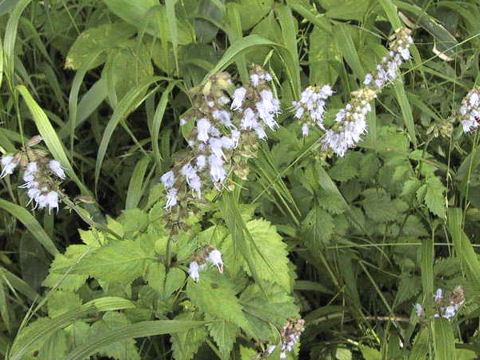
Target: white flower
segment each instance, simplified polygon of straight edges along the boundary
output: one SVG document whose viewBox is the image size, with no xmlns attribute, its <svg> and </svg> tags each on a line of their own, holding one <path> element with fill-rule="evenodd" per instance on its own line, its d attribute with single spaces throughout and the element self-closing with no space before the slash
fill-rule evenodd
<svg viewBox="0 0 480 360">
<path fill-rule="evenodd" d="M 309 132 L 309 128 L 308 124 L 304 123 L 302 126 L 302 132 L 303 136 L 308 136 Z"/>
<path fill-rule="evenodd" d="M 257 87 L 259 85 L 260 77 L 258 74 L 252 74 L 250 77 L 251 84 L 255 87 Z"/>
<path fill-rule="evenodd" d="M 19 162 L 19 160 L 17 160 L 12 156 L 8 156 L 8 155 L 2 157 L 1 162 L 3 169 L 1 173 L 0 174 L 0 178 L 2 178 L 13 173 Z"/>
<path fill-rule="evenodd" d="M 54 191 L 49 191 L 49 192 L 45 194 L 43 193 L 32 199 L 37 202 L 36 203 L 35 209 L 36 208 L 42 209 L 48 207 L 50 212 L 52 208 L 56 208 L 58 210 L 59 205 L 58 204 L 58 193 Z"/>
<path fill-rule="evenodd" d="M 256 125 L 255 130 L 259 139 L 265 139 L 267 136 L 263 126 L 259 124 Z"/>
<path fill-rule="evenodd" d="M 243 104 L 247 90 L 243 87 L 239 87 L 241 88 L 236 89 L 233 94 L 233 100 L 231 105 L 231 109 L 236 110 L 240 110 Z"/>
<path fill-rule="evenodd" d="M 36 173 L 38 169 L 37 164 L 36 162 L 31 162 L 29 163 L 28 163 L 23 175 L 23 179 L 25 183 L 22 187 L 28 188 L 32 186 L 33 183 L 35 178 L 34 174 Z"/>
<path fill-rule="evenodd" d="M 207 119 L 203 118 L 197 121 L 197 129 L 198 133 L 197 138 L 199 141 L 206 142 L 209 138 L 209 137 L 208 133 L 211 127 L 210 123 Z"/>
<path fill-rule="evenodd" d="M 177 205 L 177 189 L 175 188 L 170 188 L 167 192 L 166 202 L 165 209 L 169 210 L 171 208 Z"/>
<path fill-rule="evenodd" d="M 235 142 L 232 138 L 225 136 L 224 136 L 219 140 L 221 140 L 222 146 L 223 148 L 228 149 L 233 149 L 235 146 Z"/>
<path fill-rule="evenodd" d="M 200 276 L 199 272 L 200 268 L 199 264 L 195 261 L 194 261 L 189 264 L 189 268 L 188 273 L 189 271 L 189 276 L 196 282 L 198 282 L 200 278 Z"/>
<path fill-rule="evenodd" d="M 223 145 L 222 140 L 218 138 L 210 138 L 209 143 L 209 147 L 212 153 L 217 157 L 223 159 L 225 159 L 225 156 L 222 149 Z"/>
<path fill-rule="evenodd" d="M 268 82 L 272 81 L 272 77 L 269 73 L 265 73 L 262 75 L 262 79 Z"/>
<path fill-rule="evenodd" d="M 269 90 L 261 90 L 260 94 L 262 101 L 256 103 L 256 108 L 258 112 L 259 116 L 268 127 L 273 130 L 278 125 L 274 118 L 278 113 L 280 108 L 280 104 L 278 100 L 273 97 L 273 93 Z"/>
<path fill-rule="evenodd" d="M 250 129 L 254 129 L 257 125 L 258 124 L 255 113 L 254 112 L 251 108 L 247 108 L 244 112 L 244 115 L 241 121 L 241 128 L 246 130 Z"/>
<path fill-rule="evenodd" d="M 217 267 L 220 273 L 223 273 L 223 266 L 222 255 L 220 251 L 216 249 L 213 249 L 209 254 L 207 258 L 207 260 L 211 262 L 213 265 Z"/>
<path fill-rule="evenodd" d="M 205 155 L 199 155 L 196 160 L 196 165 L 198 169 L 200 171 L 204 169 L 206 165 L 206 159 Z"/>
<path fill-rule="evenodd" d="M 212 181 L 217 184 L 218 183 L 223 183 L 226 178 L 226 172 L 223 166 L 224 165 L 224 161 L 220 158 L 214 155 L 211 155 L 210 157 L 209 155 L 210 174 Z"/>
<path fill-rule="evenodd" d="M 416 312 L 417 316 L 421 317 L 425 315 L 424 309 L 423 309 L 422 305 L 421 305 L 417 303 L 417 304 L 414 305 Z"/>
<path fill-rule="evenodd" d="M 175 176 L 173 171 L 171 170 L 161 176 L 161 181 L 165 188 L 172 188 L 175 182 Z"/>
<path fill-rule="evenodd" d="M 225 126 L 229 128 L 234 128 L 236 127 L 232 124 L 231 119 L 230 113 L 224 110 L 216 110 L 212 112 L 212 115 L 213 119 L 218 121 Z"/>
<path fill-rule="evenodd" d="M 434 296 L 434 301 L 437 302 L 442 300 L 443 298 L 443 290 L 440 288 L 439 287 L 436 291 L 435 295 Z"/>
<path fill-rule="evenodd" d="M 181 119 L 180 120 L 180 125 L 183 126 L 187 124 L 189 122 L 183 118 Z"/>
<path fill-rule="evenodd" d="M 363 82 L 364 85 L 370 85 L 373 80 L 373 75 L 369 73 L 368 74 L 367 73 Z"/>
<path fill-rule="evenodd" d="M 283 351 L 283 352 L 280 353 L 280 359 L 286 359 L 287 357 L 287 353 Z"/>
<path fill-rule="evenodd" d="M 271 355 L 275 350 L 277 346 L 275 345 L 270 345 L 266 350 L 266 354 L 269 355 Z"/>
<path fill-rule="evenodd" d="M 198 196 L 202 195 L 201 194 L 201 189 L 202 185 L 201 180 L 198 175 L 195 168 L 191 165 L 187 164 L 182 167 L 180 172 L 185 178 L 187 183 L 191 188 L 197 192 Z"/>
<path fill-rule="evenodd" d="M 231 138 L 234 144 L 234 148 L 238 146 L 238 143 L 240 139 L 241 135 L 240 131 L 236 130 L 232 130 L 231 133 Z"/>
<path fill-rule="evenodd" d="M 452 318 L 456 315 L 457 309 L 456 310 L 455 306 L 449 305 L 451 306 L 447 306 L 444 310 L 444 312 L 442 316 L 443 317 L 447 319 L 451 319 Z"/>
<path fill-rule="evenodd" d="M 65 179 L 65 173 L 62 167 L 61 166 L 60 162 L 59 162 L 55 160 L 50 160 L 49 165 L 50 168 L 55 175 L 61 179 Z"/>
</svg>

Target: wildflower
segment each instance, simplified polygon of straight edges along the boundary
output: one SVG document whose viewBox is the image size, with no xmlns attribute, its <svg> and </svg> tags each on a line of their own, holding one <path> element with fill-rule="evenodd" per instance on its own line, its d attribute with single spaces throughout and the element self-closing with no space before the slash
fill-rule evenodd
<svg viewBox="0 0 480 360">
<path fill-rule="evenodd" d="M 279 111 L 280 105 L 279 100 L 275 99 L 271 90 L 262 90 L 260 93 L 261 101 L 256 103 L 256 107 L 259 116 L 268 127 L 272 130 L 279 124 L 274 120 Z"/>
<path fill-rule="evenodd" d="M 222 255 L 220 251 L 216 249 L 213 249 L 209 254 L 207 258 L 207 260 L 211 262 L 213 265 L 217 267 L 220 273 L 223 273 L 223 266 Z"/>
<path fill-rule="evenodd" d="M 281 332 L 281 339 L 282 337 L 280 358 L 284 360 L 287 356 L 287 353 L 292 351 L 295 345 L 298 341 L 302 332 L 304 331 L 304 325 L 305 321 L 302 319 L 297 320 L 295 319 L 290 319 L 284 327 Z"/>
<path fill-rule="evenodd" d="M 196 160 L 196 165 L 197 169 L 201 171 L 202 170 L 205 168 L 206 164 L 206 159 L 205 155 L 199 155 Z"/>
<path fill-rule="evenodd" d="M 302 123 L 302 132 L 303 136 L 307 136 L 309 133 L 309 129 L 311 125 L 316 125 L 322 129 L 324 129 L 323 123 L 323 119 L 325 111 L 326 100 L 333 95 L 333 90 L 329 85 L 325 85 L 321 88 L 309 87 L 302 92 L 300 101 L 291 103 L 293 104 L 295 112 L 295 118 L 299 119 Z"/>
<path fill-rule="evenodd" d="M 6 176 L 6 175 L 10 175 L 12 174 L 19 163 L 19 159 L 14 158 L 16 157 L 6 155 L 8 156 L 2 156 L 1 162 L 3 169 L 1 173 L 0 174 L 0 178 L 2 178 Z"/>
<path fill-rule="evenodd" d="M 166 202 L 165 209 L 169 210 L 171 208 L 177 205 L 177 192 L 178 192 L 176 188 L 170 188 L 167 192 L 167 198 Z"/>
<path fill-rule="evenodd" d="M 173 172 L 173 171 L 170 170 L 161 176 L 161 181 L 165 188 L 172 188 L 175 182 L 175 176 Z"/>
<path fill-rule="evenodd" d="M 198 282 L 200 278 L 199 270 L 201 269 L 200 265 L 195 261 L 194 261 L 189 264 L 189 268 L 188 273 L 189 271 L 189 276 L 196 282 Z"/>
<path fill-rule="evenodd" d="M 258 124 L 255 113 L 254 112 L 251 108 L 247 108 L 244 112 L 244 116 L 241 122 L 241 128 L 246 130 L 251 129 L 255 129 L 255 128 Z"/>
<path fill-rule="evenodd" d="M 423 305 L 421 305 L 417 303 L 417 304 L 414 305 L 416 312 L 416 313 L 418 317 L 422 317 L 425 316 L 425 312 L 422 306 Z"/>
<path fill-rule="evenodd" d="M 197 121 L 197 129 L 198 133 L 197 138 L 200 141 L 204 142 L 208 141 L 209 137 L 208 133 L 211 128 L 211 124 L 210 123 L 207 119 L 203 118 Z"/>
<path fill-rule="evenodd" d="M 185 178 L 187 183 L 192 189 L 196 191 L 199 196 L 201 191 L 202 184 L 200 179 L 195 168 L 189 164 L 185 164 L 181 169 L 181 173 Z"/>
<path fill-rule="evenodd" d="M 219 184 L 223 183 L 226 178 L 226 171 L 223 166 L 224 165 L 224 161 L 220 158 L 214 155 L 209 156 L 210 173 L 212 181 L 216 184 L 221 183 Z"/>
<path fill-rule="evenodd" d="M 251 84 L 255 87 L 257 87 L 259 84 L 260 80 L 260 76 L 258 74 L 254 73 L 250 76 L 250 78 Z"/>
<path fill-rule="evenodd" d="M 55 160 L 50 160 L 49 165 L 50 168 L 55 175 L 61 179 L 65 179 L 65 173 L 62 167 L 61 166 L 60 162 L 59 162 Z"/>
<path fill-rule="evenodd" d="M 247 91 L 244 87 L 239 87 L 241 88 L 236 89 L 233 94 L 233 100 L 231 105 L 231 109 L 234 110 L 241 110 L 242 105 L 246 95 Z"/>
<path fill-rule="evenodd" d="M 480 114 L 480 91 L 476 89 L 471 89 L 462 101 L 462 103 L 459 111 L 460 115 L 460 121 L 462 125 L 464 133 L 466 133 L 471 131 L 479 126 Z"/>
<path fill-rule="evenodd" d="M 435 302 L 439 302 L 439 301 L 443 300 L 443 290 L 440 288 L 439 287 L 436 291 L 435 295 L 434 296 L 434 300 Z"/>
</svg>

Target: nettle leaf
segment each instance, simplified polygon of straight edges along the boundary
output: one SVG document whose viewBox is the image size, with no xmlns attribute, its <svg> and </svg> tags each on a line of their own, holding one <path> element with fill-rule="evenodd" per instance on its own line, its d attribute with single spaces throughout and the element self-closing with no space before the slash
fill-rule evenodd
<svg viewBox="0 0 480 360">
<path fill-rule="evenodd" d="M 82 302 L 79 295 L 74 293 L 60 290 L 52 290 L 48 295 L 48 300 L 47 304 L 48 308 L 48 315 L 51 317 L 55 317 L 74 309 L 82 305 Z"/>
<path fill-rule="evenodd" d="M 241 306 L 230 281 L 225 275 L 219 274 L 215 269 L 211 269 L 202 270 L 199 282 L 194 282 L 189 278 L 186 292 L 191 301 L 204 313 L 222 319 L 229 321 L 245 329 L 249 327 Z"/>
<path fill-rule="evenodd" d="M 290 317 L 298 317 L 298 307 L 295 305 L 294 300 L 287 292 L 277 285 L 273 285 L 265 289 L 265 293 L 255 284 L 248 287 L 240 296 L 240 301 L 244 308 L 250 327 L 247 333 L 257 339 L 268 341 L 273 341 L 278 340 L 278 331 L 271 327 L 271 323 L 278 328 L 282 328 L 286 322 Z"/>
<path fill-rule="evenodd" d="M 412 298 L 418 294 L 422 290 L 422 286 L 421 277 L 417 276 L 402 275 L 398 288 L 396 296 L 396 304 L 400 304 Z"/>
<path fill-rule="evenodd" d="M 430 211 L 441 218 L 446 218 L 446 206 L 445 195 L 446 189 L 440 180 L 436 177 L 431 177 L 426 180 L 425 187 L 426 185 L 426 190 L 424 198 L 424 201 Z"/>
<path fill-rule="evenodd" d="M 171 339 L 174 358 L 176 360 L 188 360 L 192 359 L 197 352 L 199 348 L 206 339 L 208 335 L 205 327 L 197 327 L 184 332 L 178 332 L 171 335 Z M 188 313 L 182 313 L 175 317 L 175 320 L 199 320 L 195 313 L 190 312 Z"/>
<path fill-rule="evenodd" d="M 79 274 L 73 273 L 73 270 L 81 260 L 94 250 L 86 245 L 70 245 L 64 254 L 58 254 L 55 258 L 50 267 L 49 274 L 43 282 L 43 285 L 51 288 L 56 287 L 61 290 L 74 291 L 78 290 L 84 284 L 88 277 L 88 274 Z"/>
<path fill-rule="evenodd" d="M 302 228 L 306 229 L 305 232 L 305 241 L 308 247 L 312 250 L 318 250 L 329 243 L 334 229 L 334 224 L 332 216 L 327 212 L 315 204 L 302 223 Z"/>
<path fill-rule="evenodd" d="M 123 211 L 118 220 L 123 227 L 124 235 L 128 236 L 138 231 L 146 229 L 149 220 L 148 218 L 148 214 L 137 208 L 134 208 Z"/>
<path fill-rule="evenodd" d="M 411 178 L 405 182 L 402 191 L 400 195 L 403 198 L 408 201 L 410 201 L 414 198 L 417 191 L 420 187 L 421 186 L 421 182 L 419 179 L 415 178 Z"/>
<path fill-rule="evenodd" d="M 102 232 L 95 229 L 92 229 L 88 231 L 82 230 L 80 228 L 79 232 L 81 240 L 87 245 L 94 248 L 99 247 L 105 244 L 106 240 L 104 235 Z"/>
<path fill-rule="evenodd" d="M 391 200 L 390 195 L 385 192 L 384 190 L 371 188 L 366 190 L 362 193 L 365 197 L 362 203 L 365 212 L 368 217 L 377 222 L 387 222 L 399 220 L 399 215 L 409 207 L 404 202 L 398 199 Z"/>
<path fill-rule="evenodd" d="M 319 205 L 322 209 L 326 210 L 330 213 L 335 214 L 340 214 L 345 211 L 347 207 L 343 198 L 338 193 L 328 190 L 321 188 L 318 193 L 317 200 Z"/>
<path fill-rule="evenodd" d="M 120 360 L 133 360 L 140 359 L 140 356 L 135 345 L 135 341 L 132 337 L 131 339 L 122 340 L 106 346 L 101 347 L 97 350 L 97 354 L 108 357 Z M 89 339 L 95 339 L 109 331 L 118 329 L 130 324 L 130 323 L 125 314 L 117 312 L 106 312 L 101 320 L 97 321 L 90 327 L 89 334 Z"/>
<path fill-rule="evenodd" d="M 106 52 L 118 46 L 135 33 L 136 29 L 130 25 L 123 23 L 104 24 L 97 27 L 88 29 L 79 35 L 68 52 L 65 63 L 65 67 L 77 70 L 84 67 L 90 69 L 97 67 L 106 60 Z M 88 63 L 96 57 L 95 61 Z"/>
<path fill-rule="evenodd" d="M 349 152 L 345 157 L 338 159 L 333 167 L 328 172 L 332 179 L 339 181 L 346 181 L 354 178 L 359 175 L 359 170 L 358 168 L 360 163 L 361 157 L 360 153 L 353 152 Z"/>
<path fill-rule="evenodd" d="M 207 324 L 210 335 L 218 346 L 222 360 L 228 360 L 234 344 L 236 340 L 236 337 L 239 331 L 239 327 L 233 323 L 228 321 L 221 320 L 207 315 L 206 320 L 211 322 Z"/>
<path fill-rule="evenodd" d="M 75 266 L 73 272 L 79 274 L 89 275 L 101 280 L 109 282 L 115 282 L 123 284 L 128 284 L 138 277 L 144 274 L 147 262 L 154 260 L 152 256 L 144 251 L 140 242 L 129 240 L 121 240 L 119 241 L 113 241 L 107 245 L 97 249 L 83 259 L 79 264 Z"/>
</svg>

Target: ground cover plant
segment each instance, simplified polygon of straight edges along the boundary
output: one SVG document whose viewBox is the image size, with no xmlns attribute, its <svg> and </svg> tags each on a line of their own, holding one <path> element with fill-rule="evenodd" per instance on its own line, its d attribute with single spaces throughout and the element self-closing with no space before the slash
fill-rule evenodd
<svg viewBox="0 0 480 360">
<path fill-rule="evenodd" d="M 1 42 L 0 53 L 0 184 L 0 355 L 6 359 L 241 359 L 368 359 L 475 359 L 479 357 L 480 265 L 477 253 L 480 215 L 480 160 L 478 128 L 480 119 L 479 61 L 480 5 L 477 1 L 395 0 L 233 0 L 85 0 L 13 1 L 0 2 Z"/>
</svg>

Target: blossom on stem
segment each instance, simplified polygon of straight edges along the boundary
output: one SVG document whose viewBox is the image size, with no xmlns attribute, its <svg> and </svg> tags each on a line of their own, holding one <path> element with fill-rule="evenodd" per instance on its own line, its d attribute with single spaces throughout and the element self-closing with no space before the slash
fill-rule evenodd
<svg viewBox="0 0 480 360">
<path fill-rule="evenodd" d="M 10 175 L 12 174 L 19 163 L 19 159 L 16 159 L 15 157 L 7 155 L 2 157 L 1 162 L 3 168 L 0 174 L 0 178 L 2 178 L 6 176 L 6 175 Z"/>
</svg>

